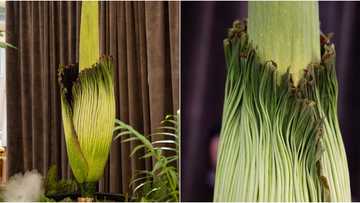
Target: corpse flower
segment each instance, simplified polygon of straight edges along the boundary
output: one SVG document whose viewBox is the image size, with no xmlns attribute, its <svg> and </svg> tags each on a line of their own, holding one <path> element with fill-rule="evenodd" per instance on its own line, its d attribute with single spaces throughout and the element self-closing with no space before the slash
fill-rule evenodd
<svg viewBox="0 0 360 203">
<path fill-rule="evenodd" d="M 61 97 L 62 115 L 67 151 L 71 168 L 76 179 L 80 183 L 92 183 L 97 181 L 102 177 L 104 168 L 108 157 L 111 145 L 112 139 L 115 116 L 115 104 L 113 78 L 113 68 L 109 57 L 102 57 L 98 62 L 90 68 L 84 69 L 79 72 L 77 65 L 61 66 L 58 74 L 61 91 Z"/>
</svg>

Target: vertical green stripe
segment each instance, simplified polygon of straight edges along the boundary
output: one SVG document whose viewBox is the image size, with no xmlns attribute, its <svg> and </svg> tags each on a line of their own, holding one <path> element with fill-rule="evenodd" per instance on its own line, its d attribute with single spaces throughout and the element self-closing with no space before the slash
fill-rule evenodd
<svg viewBox="0 0 360 203">
<path fill-rule="evenodd" d="M 97 62 L 99 58 L 99 35 L 98 2 L 96 1 L 83 1 L 82 4 L 81 15 L 80 32 L 79 59 L 79 63 L 80 71 L 84 69 L 89 67 Z"/>
</svg>

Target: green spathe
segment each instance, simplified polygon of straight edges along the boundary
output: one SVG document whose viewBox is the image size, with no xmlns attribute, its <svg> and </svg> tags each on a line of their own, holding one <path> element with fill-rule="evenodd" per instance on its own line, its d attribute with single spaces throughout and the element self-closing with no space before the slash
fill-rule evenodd
<svg viewBox="0 0 360 203">
<path fill-rule="evenodd" d="M 115 102 L 113 80 L 113 68 L 109 58 L 105 57 L 93 66 L 78 73 L 78 67 L 74 66 L 62 66 L 59 70 L 59 80 L 61 88 L 61 93 L 62 115 L 67 149 L 70 165 L 76 179 L 79 183 L 88 182 L 95 182 L 101 178 L 109 153 L 112 140 L 113 131 L 115 116 Z"/>
<path fill-rule="evenodd" d="M 311 63 L 320 63 L 320 32 L 318 8 L 318 2 L 314 1 L 304 2 L 299 1 L 283 2 L 272 1 L 270 2 L 264 2 L 250 1 L 248 5 L 248 32 L 250 41 L 257 47 L 257 53 L 262 61 L 273 60 L 277 65 L 279 76 L 283 75 L 287 72 L 288 68 L 295 85 L 297 85 L 302 76 L 303 70 Z"/>
<path fill-rule="evenodd" d="M 346 156 L 337 117 L 337 82 L 335 68 L 335 50 L 333 45 L 327 44 L 322 45 L 321 62 L 308 64 L 302 74 L 296 87 L 289 72 L 279 75 L 277 64 L 271 60 L 264 62 L 249 42 L 245 24 L 235 22 L 229 33 L 229 38 L 224 41 L 225 55 L 227 66 L 227 74 L 222 125 L 218 150 L 214 197 L 214 201 L 332 201 L 351 201 L 349 178 Z"/>
<path fill-rule="evenodd" d="M 59 70 L 59 81 L 61 89 L 61 95 L 62 117 L 68 156 L 71 168 L 76 179 L 80 183 L 81 193 L 86 196 L 91 196 L 95 191 L 95 184 L 102 176 L 108 158 L 111 145 L 115 118 L 115 105 L 113 73 L 113 66 L 109 57 L 103 57 L 99 59 L 99 44 L 98 1 L 83 1 L 82 6 L 80 31 L 79 60 L 79 66 L 75 65 L 61 66 Z"/>
</svg>

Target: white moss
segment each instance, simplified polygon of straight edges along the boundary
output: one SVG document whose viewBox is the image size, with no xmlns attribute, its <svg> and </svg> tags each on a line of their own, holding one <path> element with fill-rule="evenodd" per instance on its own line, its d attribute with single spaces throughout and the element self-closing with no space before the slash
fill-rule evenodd
<svg viewBox="0 0 360 203">
<path fill-rule="evenodd" d="M 41 175 L 35 170 L 31 170 L 33 171 L 28 171 L 23 174 L 22 173 L 16 174 L 10 178 L 8 182 L 5 187 L 3 194 L 4 198 L 5 201 L 10 202 L 28 202 L 39 201 L 40 196 L 44 194 L 43 181 L 42 182 L 43 179 Z"/>
</svg>

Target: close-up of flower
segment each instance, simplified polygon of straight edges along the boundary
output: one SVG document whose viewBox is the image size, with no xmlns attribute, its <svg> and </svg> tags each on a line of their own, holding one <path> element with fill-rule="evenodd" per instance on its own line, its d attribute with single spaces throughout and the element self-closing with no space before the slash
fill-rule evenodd
<svg viewBox="0 0 360 203">
<path fill-rule="evenodd" d="M 98 63 L 89 68 L 82 70 L 79 74 L 77 66 L 62 66 L 59 70 L 59 79 L 61 87 L 61 95 L 63 122 L 66 142 L 70 165 L 77 181 L 80 183 L 86 182 L 91 183 L 98 181 L 102 176 L 109 154 L 112 140 L 115 115 L 115 104 L 113 80 L 113 69 L 109 58 L 102 58 Z"/>
</svg>

